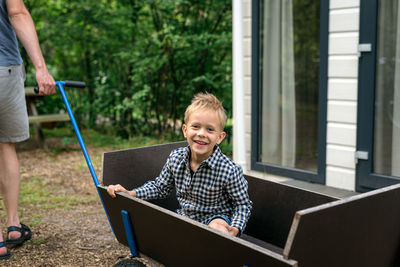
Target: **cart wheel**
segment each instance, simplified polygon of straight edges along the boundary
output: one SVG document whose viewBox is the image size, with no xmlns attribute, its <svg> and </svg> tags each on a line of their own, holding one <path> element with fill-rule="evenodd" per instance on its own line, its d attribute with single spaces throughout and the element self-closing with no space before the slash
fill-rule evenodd
<svg viewBox="0 0 400 267">
<path fill-rule="evenodd" d="M 146 267 L 146 265 L 139 261 L 134 259 L 125 259 L 115 264 L 114 267 Z"/>
</svg>

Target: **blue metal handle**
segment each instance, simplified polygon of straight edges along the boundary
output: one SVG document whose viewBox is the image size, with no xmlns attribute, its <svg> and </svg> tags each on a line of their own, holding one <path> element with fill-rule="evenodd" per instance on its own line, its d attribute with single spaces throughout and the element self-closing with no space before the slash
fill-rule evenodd
<svg viewBox="0 0 400 267">
<path fill-rule="evenodd" d="M 85 158 L 93 180 L 96 186 L 96 188 L 99 184 L 99 182 L 87 150 L 81 135 L 80 131 L 73 114 L 68 100 L 65 93 L 63 86 L 66 83 L 63 81 L 58 81 L 57 80 L 56 85 L 58 87 L 62 97 L 72 124 L 78 140 L 83 153 Z"/>
<path fill-rule="evenodd" d="M 73 114 L 68 100 L 63 87 L 66 83 L 65 81 L 57 81 L 56 84 L 60 92 L 72 124 L 84 156 L 92 177 L 93 181 L 94 182 L 99 196 L 104 209 L 108 219 L 111 227 L 115 235 L 115 233 L 113 229 L 109 216 L 105 207 L 98 188 L 99 182 L 87 150 L 78 126 L 76 122 L 75 118 Z"/>
<path fill-rule="evenodd" d="M 124 210 L 121 210 L 121 214 L 124 226 L 126 236 L 130 250 L 131 255 L 132 255 L 138 258 L 139 257 L 140 257 L 137 249 L 132 225 L 128 212 Z"/>
</svg>

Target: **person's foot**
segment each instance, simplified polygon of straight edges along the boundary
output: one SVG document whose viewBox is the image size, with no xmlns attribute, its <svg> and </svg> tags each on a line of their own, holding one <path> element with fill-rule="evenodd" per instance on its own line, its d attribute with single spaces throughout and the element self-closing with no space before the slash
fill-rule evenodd
<svg viewBox="0 0 400 267">
<path fill-rule="evenodd" d="M 0 255 L 3 255 L 7 253 L 7 251 L 8 251 L 6 246 L 2 246 L 4 247 L 0 247 Z M 5 241 L 0 241 L 0 244 L 3 242 Z"/>
<path fill-rule="evenodd" d="M 0 241 L 0 260 L 5 260 L 10 258 L 11 256 L 10 252 L 9 251 L 6 246 L 5 242 L 4 241 Z"/>
<path fill-rule="evenodd" d="M 12 226 L 8 227 L 8 232 L 7 230 L 8 237 L 6 241 L 7 244 L 20 245 L 31 238 L 32 234 L 32 233 L 29 227 L 21 223 L 20 222 L 20 227 L 16 226 Z"/>
<path fill-rule="evenodd" d="M 17 231 L 10 231 L 8 234 L 8 239 L 17 239 L 21 237 L 21 232 Z"/>
</svg>

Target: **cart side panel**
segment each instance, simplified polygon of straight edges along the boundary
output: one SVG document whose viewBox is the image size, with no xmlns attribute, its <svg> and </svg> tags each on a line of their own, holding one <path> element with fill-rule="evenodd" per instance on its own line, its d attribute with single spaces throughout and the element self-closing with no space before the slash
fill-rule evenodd
<svg viewBox="0 0 400 267">
<path fill-rule="evenodd" d="M 102 177 L 104 185 L 116 184 L 120 184 L 129 190 L 140 186 L 149 180 L 156 178 L 160 173 L 168 157 L 172 150 L 181 147 L 186 146 L 188 142 L 177 142 L 174 143 L 138 148 L 116 151 L 104 153 L 103 158 L 103 172 Z M 176 210 L 178 207 L 178 203 L 174 191 L 167 199 L 153 200 L 151 202 L 171 210 Z"/>
<path fill-rule="evenodd" d="M 104 187 L 99 186 L 99 191 L 103 200 L 118 241 L 124 245 L 128 245 L 126 238 L 120 210 L 124 210 L 129 213 L 131 220 L 136 243 L 139 252 L 150 256 L 154 259 L 168 266 L 234 266 L 297 266 L 296 261 L 283 259 L 283 256 L 240 239 L 220 233 L 204 225 L 157 206 L 145 201 L 122 194 L 117 194 L 117 197 L 113 199 L 107 193 Z"/>
<path fill-rule="evenodd" d="M 288 235 L 293 217 L 296 211 L 336 200 L 335 198 L 286 185 L 249 176 L 245 176 L 249 184 L 249 194 L 250 198 L 253 202 L 253 209 L 246 229 L 245 234 L 283 249 Z M 118 183 L 130 189 L 134 188 L 158 176 L 168 156 L 173 149 L 187 145 L 186 142 L 175 143 L 104 153 L 103 162 L 103 181 L 104 185 L 114 184 Z M 179 207 L 175 195 L 175 191 L 168 199 L 152 200 L 150 202 L 173 211 Z"/>
<path fill-rule="evenodd" d="M 249 186 L 248 190 L 250 198 L 253 202 L 253 209 L 245 231 L 245 234 L 275 245 L 283 249 L 285 245 L 290 229 L 296 211 L 316 206 L 337 200 L 336 198 L 316 193 L 287 185 L 261 179 L 250 176 L 245 176 Z"/>
<path fill-rule="evenodd" d="M 384 266 L 399 266 L 400 260 L 399 250 L 400 246 L 400 184 L 380 189 L 298 212 L 294 221 L 291 233 L 284 251 L 284 255 L 289 258 L 295 258 L 301 266 L 361 266 L 365 267 Z"/>
</svg>

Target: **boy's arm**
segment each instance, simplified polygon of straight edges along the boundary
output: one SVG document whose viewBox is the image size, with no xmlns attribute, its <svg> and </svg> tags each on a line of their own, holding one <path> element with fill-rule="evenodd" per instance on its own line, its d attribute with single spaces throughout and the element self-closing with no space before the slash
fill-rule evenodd
<svg viewBox="0 0 400 267">
<path fill-rule="evenodd" d="M 247 222 L 249 218 L 252 207 L 252 203 L 248 195 L 248 184 L 246 180 L 243 175 L 241 167 L 240 166 L 234 170 L 231 175 L 230 180 L 227 186 L 227 191 L 231 198 L 234 204 L 234 209 L 232 215 L 232 221 L 231 225 L 233 228 L 237 228 L 239 232 L 243 232 L 246 226 Z"/>
<path fill-rule="evenodd" d="M 107 187 L 107 191 L 110 196 L 114 198 L 116 197 L 116 192 L 123 192 L 128 194 L 134 197 L 136 197 L 136 191 L 134 190 L 129 191 L 119 184 L 115 184 L 117 185 L 110 185 Z"/>
<path fill-rule="evenodd" d="M 134 197 L 137 197 L 143 199 L 155 199 L 160 198 L 167 197 L 171 191 L 173 187 L 173 181 L 172 174 L 169 167 L 169 157 L 161 172 L 159 176 L 154 181 L 150 181 L 146 183 L 140 187 L 133 190 L 128 190 L 119 184 L 113 185 L 108 185 L 107 190 L 108 194 L 114 198 L 116 192 L 123 192 L 128 194 Z"/>
<path fill-rule="evenodd" d="M 173 180 L 173 176 L 170 167 L 170 157 L 168 157 L 167 161 L 164 166 L 159 176 L 155 180 L 147 182 L 140 187 L 135 189 L 135 196 L 142 199 L 155 199 L 164 198 L 168 196 L 173 188 L 174 184 Z"/>
</svg>

